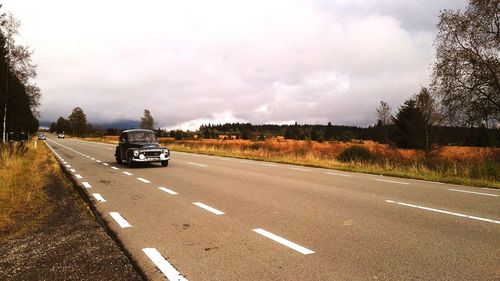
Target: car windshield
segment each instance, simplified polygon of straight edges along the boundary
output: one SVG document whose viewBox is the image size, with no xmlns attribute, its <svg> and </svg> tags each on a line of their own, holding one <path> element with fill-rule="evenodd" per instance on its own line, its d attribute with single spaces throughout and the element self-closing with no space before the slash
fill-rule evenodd
<svg viewBox="0 0 500 281">
<path fill-rule="evenodd" d="M 128 138 L 129 142 L 149 142 L 156 141 L 156 137 L 155 137 L 154 133 L 150 132 L 131 132 L 128 134 Z"/>
</svg>

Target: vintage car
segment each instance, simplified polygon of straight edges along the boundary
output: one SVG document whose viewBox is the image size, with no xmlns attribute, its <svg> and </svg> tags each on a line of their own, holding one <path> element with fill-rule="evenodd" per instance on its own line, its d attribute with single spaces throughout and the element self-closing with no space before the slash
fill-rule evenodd
<svg viewBox="0 0 500 281">
<path fill-rule="evenodd" d="M 142 129 L 132 129 L 130 130 L 126 130 L 122 132 L 119 139 L 119 143 L 115 151 L 115 158 L 118 163 L 127 162 L 130 167 L 131 167 L 138 163 L 160 162 L 163 167 L 168 166 L 170 158 L 170 151 L 165 147 L 160 146 L 153 131 Z"/>
</svg>

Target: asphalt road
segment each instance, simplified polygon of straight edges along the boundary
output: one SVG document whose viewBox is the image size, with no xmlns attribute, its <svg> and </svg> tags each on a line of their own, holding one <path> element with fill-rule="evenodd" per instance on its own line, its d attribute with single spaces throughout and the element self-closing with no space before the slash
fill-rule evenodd
<svg viewBox="0 0 500 281">
<path fill-rule="evenodd" d="M 51 135 L 46 142 L 87 191 L 102 216 L 151 280 L 175 280 L 185 278 L 189 280 L 500 280 L 500 190 L 443 184 L 364 174 L 185 153 L 173 152 L 169 167 L 150 165 L 131 169 L 114 161 L 114 145 L 68 139 L 60 140 Z"/>
</svg>

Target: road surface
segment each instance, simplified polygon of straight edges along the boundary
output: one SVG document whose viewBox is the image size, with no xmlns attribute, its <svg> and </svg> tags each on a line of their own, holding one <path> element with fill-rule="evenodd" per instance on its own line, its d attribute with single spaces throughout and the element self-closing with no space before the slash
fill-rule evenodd
<svg viewBox="0 0 500 281">
<path fill-rule="evenodd" d="M 114 161 L 114 145 L 69 139 L 60 140 L 48 135 L 47 143 L 65 167 L 85 189 L 98 211 L 151 280 L 269 280 L 500 280 L 500 190 L 495 190 L 298 166 L 176 152 L 172 152 L 172 159 L 168 168 L 157 165 L 129 168 Z"/>
</svg>

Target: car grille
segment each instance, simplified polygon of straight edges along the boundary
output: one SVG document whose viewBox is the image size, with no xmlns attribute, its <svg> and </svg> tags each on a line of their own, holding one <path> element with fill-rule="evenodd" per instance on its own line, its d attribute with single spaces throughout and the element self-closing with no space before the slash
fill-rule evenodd
<svg viewBox="0 0 500 281">
<path fill-rule="evenodd" d="M 143 152 L 146 157 L 159 157 L 161 153 L 161 151 L 160 150 L 157 150 L 153 151 L 145 151 Z"/>
</svg>

